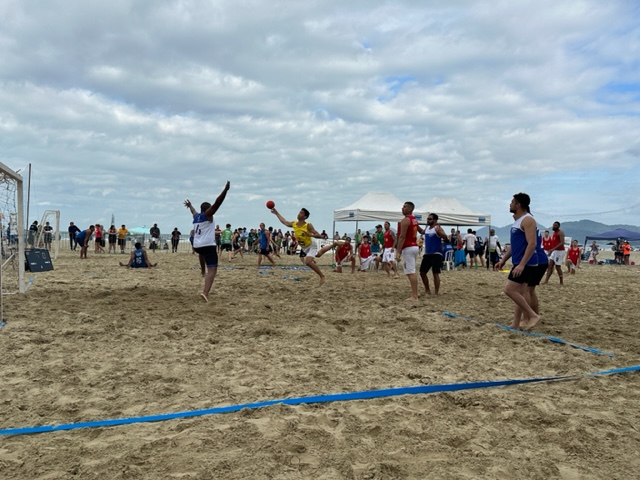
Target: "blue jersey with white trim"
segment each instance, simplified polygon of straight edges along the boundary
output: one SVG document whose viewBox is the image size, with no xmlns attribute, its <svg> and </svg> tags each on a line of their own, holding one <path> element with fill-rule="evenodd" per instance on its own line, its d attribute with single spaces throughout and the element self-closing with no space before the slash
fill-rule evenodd
<svg viewBox="0 0 640 480">
<path fill-rule="evenodd" d="M 533 218 L 529 213 L 527 213 L 514 222 L 510 232 L 511 248 L 512 263 L 514 266 L 520 264 L 524 255 L 526 249 L 528 245 L 525 233 L 521 225 L 523 220 L 528 217 Z M 530 266 L 538 264 L 538 258 L 534 251 L 534 253 L 528 261 L 526 265 Z"/>
</svg>

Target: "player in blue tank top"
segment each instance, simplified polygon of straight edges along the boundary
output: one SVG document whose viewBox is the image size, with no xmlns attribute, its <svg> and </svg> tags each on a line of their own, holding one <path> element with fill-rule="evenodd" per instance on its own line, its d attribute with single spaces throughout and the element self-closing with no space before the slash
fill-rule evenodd
<svg viewBox="0 0 640 480">
<path fill-rule="evenodd" d="M 89 242 L 95 230 L 95 226 L 91 225 L 88 230 L 84 230 L 77 234 L 76 239 L 77 244 L 80 245 L 80 258 L 86 259 L 88 250 Z"/>
<path fill-rule="evenodd" d="M 149 260 L 146 251 L 144 251 L 140 242 L 136 242 L 134 246 L 134 250 L 131 252 L 130 257 L 127 263 L 119 262 L 120 266 L 131 268 L 149 268 L 154 267 L 158 264 L 152 264 Z"/>
<path fill-rule="evenodd" d="M 438 214 L 432 213 L 427 216 L 427 227 L 424 232 L 425 240 L 425 252 L 420 267 L 420 274 L 425 290 L 426 295 L 431 293 L 427 273 L 431 270 L 433 274 L 435 296 L 439 294 L 440 284 L 440 277 L 443 261 L 444 241 L 448 241 L 448 236 L 437 222 L 438 218 Z"/>
<path fill-rule="evenodd" d="M 535 274 L 535 270 L 538 262 L 538 257 L 536 253 L 538 232 L 536 223 L 530 213 L 530 196 L 524 193 L 514 195 L 510 204 L 510 211 L 513 215 L 515 221 L 511 229 L 511 245 L 501 260 L 494 267 L 500 271 L 508 259 L 512 257 L 512 268 L 504 288 L 504 292 L 515 304 L 515 310 L 513 320 L 509 327 L 516 329 L 520 328 L 521 317 L 523 313 L 529 320 L 525 328 L 530 329 L 539 324 L 540 316 L 531 307 L 526 297 L 527 286 Z"/>
</svg>

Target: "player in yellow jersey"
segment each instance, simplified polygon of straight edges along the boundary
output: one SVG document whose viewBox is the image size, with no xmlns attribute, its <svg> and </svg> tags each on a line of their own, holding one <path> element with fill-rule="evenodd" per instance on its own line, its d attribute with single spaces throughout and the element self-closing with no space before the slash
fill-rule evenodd
<svg viewBox="0 0 640 480">
<path fill-rule="evenodd" d="M 307 222 L 310 213 L 306 208 L 302 208 L 298 214 L 296 221 L 288 221 L 274 208 L 270 211 L 276 215 L 282 224 L 293 229 L 295 237 L 301 248 L 300 255 L 301 261 L 312 269 L 320 278 L 320 286 L 324 283 L 326 278 L 316 263 L 315 259 L 320 257 L 325 253 L 345 241 L 336 241 L 323 247 L 318 250 L 312 238 L 323 238 L 321 234 L 317 232 L 311 223 Z"/>
</svg>

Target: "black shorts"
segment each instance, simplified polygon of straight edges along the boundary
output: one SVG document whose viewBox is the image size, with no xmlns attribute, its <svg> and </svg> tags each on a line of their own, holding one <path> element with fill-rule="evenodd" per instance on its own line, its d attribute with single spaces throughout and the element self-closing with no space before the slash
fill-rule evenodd
<svg viewBox="0 0 640 480">
<path fill-rule="evenodd" d="M 108 240 L 109 244 L 115 244 L 117 240 L 117 236 L 115 235 L 111 235 L 111 233 L 108 237 Z"/>
<path fill-rule="evenodd" d="M 217 247 L 214 245 L 210 246 L 194 248 L 196 252 L 204 257 L 205 263 L 208 267 L 218 267 L 218 262 Z"/>
<path fill-rule="evenodd" d="M 469 256 L 469 258 L 474 258 L 476 254 L 475 250 L 466 250 L 466 252 Z"/>
<path fill-rule="evenodd" d="M 126 246 L 126 238 L 120 239 L 122 238 L 118 238 L 118 245 L 123 247 Z"/>
<path fill-rule="evenodd" d="M 509 273 L 508 280 L 512 281 L 519 284 L 527 284 L 527 286 L 536 273 L 537 265 L 532 266 L 526 265 L 519 277 L 513 277 L 513 267 Z"/>
<path fill-rule="evenodd" d="M 221 244 L 221 251 L 232 251 L 232 245 L 230 244 Z"/>
<path fill-rule="evenodd" d="M 420 273 L 427 273 L 431 268 L 434 274 L 440 274 L 442 269 L 443 259 L 442 255 L 438 254 L 425 254 L 422 259 L 420 267 Z"/>
<path fill-rule="evenodd" d="M 261 248 L 259 253 L 264 256 L 267 256 L 271 254 L 272 252 L 270 247 L 268 247 L 263 249 Z"/>
<path fill-rule="evenodd" d="M 548 263 L 543 264 L 539 264 L 538 266 L 534 267 L 534 271 L 530 278 L 528 282 L 528 287 L 534 287 L 539 285 L 546 272 L 548 267 Z"/>
</svg>

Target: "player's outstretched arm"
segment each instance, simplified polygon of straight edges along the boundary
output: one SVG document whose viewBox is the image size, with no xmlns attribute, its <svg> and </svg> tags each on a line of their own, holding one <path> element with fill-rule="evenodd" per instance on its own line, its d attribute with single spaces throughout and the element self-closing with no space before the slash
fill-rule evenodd
<svg viewBox="0 0 640 480">
<path fill-rule="evenodd" d="M 276 215 L 280 222 L 284 225 L 288 227 L 292 227 L 292 222 L 289 221 L 284 218 L 276 209 L 277 208 L 273 208 L 272 210 L 271 208 L 271 212 Z"/>
<path fill-rule="evenodd" d="M 205 213 L 206 216 L 209 217 L 213 216 L 217 211 L 224 201 L 227 193 L 230 187 L 230 181 L 227 181 L 222 191 L 211 206 Z"/>
<path fill-rule="evenodd" d="M 189 199 L 186 199 L 184 202 L 185 207 L 187 207 L 190 211 L 193 216 L 195 216 L 197 213 L 196 209 L 194 208 Z"/>
</svg>

